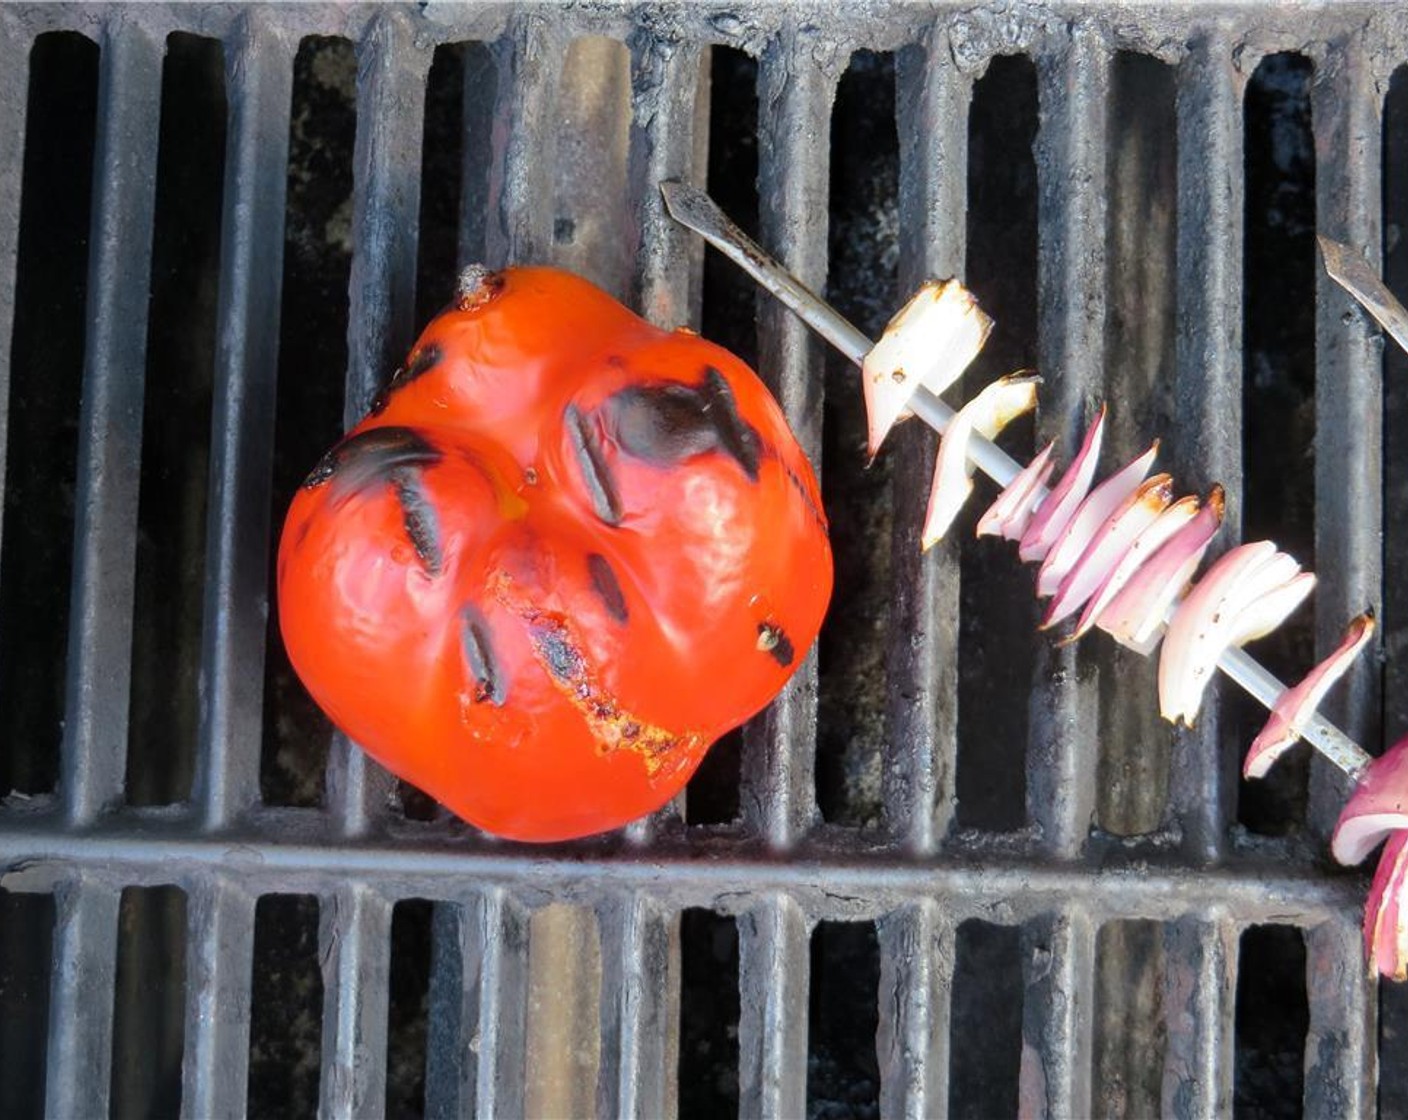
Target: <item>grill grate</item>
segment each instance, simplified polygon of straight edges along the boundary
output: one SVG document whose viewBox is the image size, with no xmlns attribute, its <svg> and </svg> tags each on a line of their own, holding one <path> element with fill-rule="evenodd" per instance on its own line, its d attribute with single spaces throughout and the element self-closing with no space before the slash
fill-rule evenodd
<svg viewBox="0 0 1408 1120">
<path fill-rule="evenodd" d="M 71 29 L 97 41 L 100 55 L 67 690 L 58 786 L 0 806 L 0 888 L 55 899 L 42 1102 L 52 1117 L 129 1108 L 112 1093 L 114 1006 L 123 890 L 172 884 L 185 893 L 187 978 L 180 1108 L 189 1117 L 241 1115 L 247 1097 L 256 902 L 268 894 L 316 895 L 323 990 L 320 1107 L 329 1117 L 378 1115 L 386 1099 L 392 912 L 401 899 L 434 899 L 424 1090 L 428 1114 L 516 1114 L 547 1075 L 527 1008 L 532 987 L 590 971 L 600 1004 L 580 1025 L 596 1049 L 595 1109 L 602 1115 L 667 1116 L 678 1108 L 679 914 L 690 906 L 737 917 L 739 1102 L 742 1115 L 806 1115 L 811 934 L 819 921 L 874 921 L 879 955 L 878 1095 L 884 1115 L 935 1116 L 950 1110 L 951 994 L 965 921 L 1021 927 L 1021 1106 L 1057 1117 L 1120 1110 L 1115 1089 L 1097 1077 L 1097 968 L 1110 922 L 1159 922 L 1163 1110 L 1182 1117 L 1226 1114 L 1233 1103 L 1236 1008 L 1241 934 L 1258 923 L 1303 929 L 1306 958 L 1305 1112 L 1316 1116 L 1369 1115 L 1404 1091 L 1377 1059 L 1378 994 L 1361 968 L 1359 878 L 1329 875 L 1303 841 L 1251 836 L 1236 826 L 1236 730 L 1213 715 L 1171 744 L 1171 782 L 1161 828 L 1128 838 L 1092 830 L 1109 732 L 1098 685 L 1118 670 L 1110 655 L 1039 644 L 1032 695 L 990 702 L 1029 704 L 1025 828 L 1005 833 L 956 827 L 960 563 L 957 551 L 914 552 L 933 444 L 908 432 L 894 454 L 895 519 L 881 828 L 822 823 L 816 795 L 818 659 L 743 736 L 738 821 L 690 827 L 676 805 L 612 838 L 540 850 L 493 842 L 450 820 L 414 821 L 396 811 L 389 778 L 342 738 L 333 741 L 321 809 L 260 804 L 270 498 L 293 57 L 305 35 L 342 35 L 356 43 L 358 68 L 345 422 L 359 416 L 414 335 L 425 85 L 437 44 L 486 43 L 498 80 L 490 145 L 465 148 L 466 166 L 489 183 L 486 210 L 466 188 L 459 255 L 497 262 L 562 259 L 621 278 L 630 303 L 659 323 L 699 322 L 703 249 L 666 217 L 655 183 L 704 176 L 707 125 L 700 74 L 712 45 L 757 58 L 759 237 L 808 285 L 827 285 L 832 98 L 854 49 L 896 53 L 900 288 L 965 270 L 969 228 L 969 107 L 977 78 L 997 55 L 1029 55 L 1037 73 L 1037 355 L 1045 377 L 1043 433 L 1074 436 L 1091 401 L 1121 395 L 1126 353 L 1111 344 L 1114 202 L 1101 187 L 1120 142 L 1111 88 L 1121 51 L 1173 66 L 1177 150 L 1175 251 L 1148 294 L 1175 309 L 1168 445 L 1192 472 L 1242 490 L 1243 87 L 1262 57 L 1292 50 L 1312 59 L 1317 221 L 1321 231 L 1382 257 L 1383 93 L 1408 51 L 1408 15 L 1393 6 L 1130 8 L 765 7 L 305 6 L 28 4 L 0 11 L 0 218 L 0 370 L 10 382 L 25 136 L 30 50 L 39 33 Z M 218 38 L 225 51 L 229 106 L 211 432 L 199 739 L 192 796 L 178 806 L 124 807 L 148 296 L 152 237 L 164 43 L 176 31 Z M 1381 341 L 1366 319 L 1322 277 L 1316 304 L 1315 488 L 1318 638 L 1381 596 L 1383 521 Z M 629 54 L 624 196 L 574 196 L 599 222 L 568 250 L 559 243 L 552 160 L 568 45 L 588 35 L 619 41 Z M 821 345 L 778 305 L 759 303 L 758 362 L 810 453 L 820 454 L 824 417 Z M 1381 743 L 1379 674 L 1362 670 L 1332 714 L 1364 744 Z M 1309 828 L 1323 834 L 1342 800 L 1332 774 L 1312 771 Z M 571 907 L 560 938 L 539 933 L 558 903 Z M 1384 628 L 1391 653 L 1404 632 L 1392 616 Z"/>
</svg>

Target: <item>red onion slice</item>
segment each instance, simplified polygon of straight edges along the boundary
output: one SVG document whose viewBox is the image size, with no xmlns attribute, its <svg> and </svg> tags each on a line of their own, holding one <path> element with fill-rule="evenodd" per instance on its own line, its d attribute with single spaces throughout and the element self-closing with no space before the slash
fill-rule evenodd
<svg viewBox="0 0 1408 1120">
<path fill-rule="evenodd" d="M 1156 439 L 1146 452 L 1097 486 L 1082 502 L 1044 559 L 1037 577 L 1037 595 L 1046 598 L 1056 593 L 1068 573 L 1080 559 L 1102 526 L 1138 489 L 1156 457 L 1159 445 Z"/>
<path fill-rule="evenodd" d="M 1408 738 L 1400 740 L 1370 764 L 1359 781 L 1341 814 L 1331 840 L 1331 853 L 1339 863 L 1350 866 L 1360 863 L 1391 831 L 1408 828 Z"/>
<path fill-rule="evenodd" d="M 1046 485 L 1055 467 L 1052 457 L 1054 446 L 1052 441 L 1010 482 L 979 521 L 976 532 L 977 536 L 996 535 L 1018 541 L 1044 497 Z"/>
<path fill-rule="evenodd" d="M 1382 975 L 1400 981 L 1408 979 L 1408 924 L 1405 920 L 1404 907 L 1405 894 L 1408 890 L 1408 831 L 1398 830 L 1391 835 L 1380 858 L 1366 903 L 1364 918 L 1365 956 Z"/>
<path fill-rule="evenodd" d="M 1075 629 L 1066 641 L 1073 641 L 1084 635 L 1094 625 L 1098 617 L 1142 565 L 1184 526 L 1195 517 L 1200 507 L 1199 499 L 1190 495 L 1179 499 L 1163 511 L 1153 523 L 1137 536 L 1096 592 L 1087 602 Z"/>
<path fill-rule="evenodd" d="M 1101 588 L 1140 535 L 1160 517 L 1172 499 L 1172 477 L 1165 472 L 1144 481 L 1106 520 L 1090 541 L 1080 558 L 1063 579 L 1043 621 L 1042 628 L 1053 626 L 1081 607 Z"/>
<path fill-rule="evenodd" d="M 1191 579 L 1225 515 L 1225 500 L 1221 486 L 1214 485 L 1207 500 L 1194 516 L 1160 547 L 1135 573 L 1096 619 L 1096 624 L 1117 639 L 1142 653 L 1149 653 L 1157 643 L 1169 608 Z"/>
<path fill-rule="evenodd" d="M 1045 501 L 1041 503 L 1021 539 L 1019 554 L 1024 563 L 1044 559 L 1087 495 L 1095 472 L 1101 444 L 1106 409 L 1103 404 L 1086 433 L 1078 454 Z"/>
<path fill-rule="evenodd" d="M 1299 578 L 1299 564 L 1278 551 L 1273 541 L 1258 541 L 1236 546 L 1218 559 L 1177 608 L 1169 624 L 1160 655 L 1158 682 L 1161 715 L 1169 721 L 1193 725 L 1205 688 L 1214 675 L 1218 658 L 1243 635 L 1253 636 L 1279 624 L 1308 594 L 1314 581 Z"/>
<path fill-rule="evenodd" d="M 1326 693 L 1343 674 L 1374 634 L 1373 615 L 1362 614 L 1351 621 L 1338 647 L 1315 667 L 1296 685 L 1286 690 L 1276 702 L 1267 722 L 1250 747 L 1244 763 L 1243 773 L 1246 778 L 1262 778 L 1286 750 L 1296 743 L 1304 727 L 1314 715 Z"/>
</svg>

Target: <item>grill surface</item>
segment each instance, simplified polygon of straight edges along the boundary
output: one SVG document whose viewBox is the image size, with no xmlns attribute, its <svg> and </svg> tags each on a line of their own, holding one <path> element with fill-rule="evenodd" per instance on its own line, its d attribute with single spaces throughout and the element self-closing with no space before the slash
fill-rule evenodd
<svg viewBox="0 0 1408 1120">
<path fill-rule="evenodd" d="M 884 1115 L 943 1116 L 950 1109 L 951 999 L 965 921 L 1020 928 L 1021 1107 L 1056 1117 L 1123 1110 L 1102 1060 L 1120 1021 L 1096 992 L 1130 922 L 1157 922 L 1156 1020 L 1128 1029 L 1157 1039 L 1159 1104 L 1173 1116 L 1230 1112 L 1239 980 L 1239 938 L 1260 923 L 1305 931 L 1304 1111 L 1317 1117 L 1376 1114 L 1379 994 L 1360 962 L 1361 876 L 1330 873 L 1314 840 L 1253 835 L 1236 824 L 1239 728 L 1213 710 L 1195 732 L 1174 737 L 1129 712 L 1154 706 L 1141 678 L 1125 708 L 1111 708 L 1111 679 L 1130 670 L 1105 647 L 1062 650 L 1038 640 L 1031 686 L 987 702 L 1027 707 L 1025 826 L 1010 832 L 958 826 L 960 583 L 984 578 L 953 549 L 914 550 L 933 446 L 924 433 L 906 433 L 892 453 L 894 515 L 878 822 L 824 821 L 817 797 L 818 658 L 743 736 L 737 820 L 692 826 L 676 805 L 614 837 L 539 850 L 495 842 L 447 819 L 410 820 L 383 774 L 346 741 L 333 740 L 321 807 L 263 805 L 260 790 L 271 485 L 293 59 L 305 35 L 342 35 L 357 45 L 356 122 L 344 423 L 354 422 L 414 337 L 425 82 L 438 44 L 485 43 L 497 83 L 486 136 L 471 129 L 473 83 L 466 97 L 465 183 L 484 182 L 487 200 L 464 188 L 460 260 L 564 262 L 607 285 L 659 324 L 700 322 L 703 250 L 665 216 L 655 183 L 705 176 L 708 48 L 731 47 L 757 58 L 759 239 L 815 288 L 827 285 L 832 99 L 854 50 L 896 52 L 899 290 L 969 268 L 969 107 L 976 81 L 999 55 L 1033 60 L 1038 98 L 1035 321 L 1045 434 L 1072 438 L 1097 399 L 1163 420 L 1155 427 L 1187 482 L 1243 486 L 1243 90 L 1261 59 L 1288 50 L 1311 59 L 1317 226 L 1381 260 L 1384 94 L 1408 50 L 1408 14 L 1399 6 L 1253 7 L 997 6 L 979 11 L 933 6 L 613 8 L 427 4 L 419 7 L 15 5 L 0 8 L 0 371 L 9 383 L 25 132 L 30 50 L 39 33 L 72 29 L 97 42 L 100 53 L 70 635 L 58 787 L 0 806 L 0 888 L 55 899 L 43 1099 L 53 1117 L 131 1107 L 112 1087 L 120 906 L 125 888 L 174 884 L 186 897 L 181 1112 L 191 1118 L 242 1114 L 248 1085 L 256 904 L 266 894 L 316 895 L 323 990 L 319 1103 L 327 1116 L 376 1116 L 386 1105 L 392 909 L 402 899 L 434 900 L 424 1094 L 427 1113 L 514 1114 L 535 1104 L 651 1118 L 677 1110 L 680 911 L 693 906 L 737 917 L 739 1112 L 782 1117 L 807 1114 L 812 932 L 818 922 L 875 922 L 879 959 L 877 1059 Z M 158 134 L 165 36 L 181 30 L 224 44 L 228 114 L 212 405 L 198 744 L 190 800 L 148 808 L 124 803 L 148 300 Z M 1316 635 L 1323 646 L 1352 613 L 1383 600 L 1381 547 L 1399 548 L 1383 516 L 1381 339 L 1362 314 L 1322 278 L 1315 303 L 1315 491 Z M 1139 269 L 1140 151 L 1118 91 L 1130 53 L 1171 66 L 1177 160 L 1168 257 Z M 798 321 L 761 301 L 757 361 L 813 456 L 823 447 L 825 356 Z M 548 1097 L 555 1054 L 533 1021 L 529 994 L 584 985 L 571 1044 L 595 1046 L 594 1089 Z M 1141 752 L 1142 735 L 1169 770 L 1149 827 L 1110 826 L 1142 791 L 1109 792 L 1104 764 Z M 1330 713 L 1372 751 L 1382 743 L 1379 669 L 1365 666 Z M 568 153 L 581 173 L 567 245 L 551 158 L 565 115 L 588 137 Z M 1342 798 L 1331 775 L 1312 769 L 1307 834 L 1323 836 Z M 1132 389 L 1130 372 L 1157 352 L 1170 354 L 1165 383 Z M 584 59 L 565 66 L 569 45 L 588 35 L 616 41 Z M 628 83 L 602 78 L 619 51 L 628 51 Z M 1389 671 L 1404 629 L 1385 616 Z M 616 164 L 589 140 L 624 137 Z M 848 468 L 822 461 L 829 490 Z M 1103 190 L 1113 167 L 1127 189 Z"/>
</svg>

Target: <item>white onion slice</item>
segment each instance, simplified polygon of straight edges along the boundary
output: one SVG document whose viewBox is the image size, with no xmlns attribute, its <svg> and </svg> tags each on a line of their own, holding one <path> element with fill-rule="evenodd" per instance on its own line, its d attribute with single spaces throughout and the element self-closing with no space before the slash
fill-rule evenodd
<svg viewBox="0 0 1408 1120">
<path fill-rule="evenodd" d="M 1177 608 L 1169 624 L 1160 656 L 1158 684 L 1161 715 L 1169 721 L 1193 725 L 1205 688 L 1214 675 L 1218 659 L 1243 634 L 1253 634 L 1278 625 L 1307 595 L 1314 581 L 1299 578 L 1299 564 L 1280 553 L 1272 541 L 1258 541 L 1236 546 L 1218 559 Z M 1282 590 L 1293 586 L 1292 594 Z"/>
<path fill-rule="evenodd" d="M 940 446 L 928 508 L 921 537 L 921 547 L 926 550 L 941 540 L 973 489 L 972 466 L 968 458 L 969 439 L 976 432 L 991 440 L 1012 420 L 1035 407 L 1038 378 L 1029 376 L 1008 376 L 991 383 L 957 412 L 945 432 Z"/>
<path fill-rule="evenodd" d="M 939 395 L 957 380 L 983 347 L 994 322 L 980 309 L 973 295 L 956 280 L 926 282 L 892 319 L 874 347 L 866 354 L 862 366 L 862 383 L 867 416 L 869 457 L 874 458 L 887 434 L 906 410 L 911 399 L 921 385 Z"/>
</svg>

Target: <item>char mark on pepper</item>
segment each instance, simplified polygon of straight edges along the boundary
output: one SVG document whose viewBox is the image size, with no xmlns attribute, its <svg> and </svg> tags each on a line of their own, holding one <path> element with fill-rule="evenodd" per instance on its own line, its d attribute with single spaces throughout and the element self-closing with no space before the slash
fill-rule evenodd
<svg viewBox="0 0 1408 1120">
<path fill-rule="evenodd" d="M 441 461 L 443 453 L 414 430 L 406 427 L 389 426 L 367 430 L 344 440 L 320 460 L 303 484 L 304 489 L 314 489 L 330 481 L 334 482 L 334 492 L 339 497 L 390 481 L 392 475 L 402 469 L 431 467 Z"/>
<path fill-rule="evenodd" d="M 530 627 L 530 636 L 539 656 L 552 675 L 559 681 L 564 683 L 583 682 L 586 676 L 586 668 L 581 654 L 560 624 L 549 622 L 538 622 Z"/>
<path fill-rule="evenodd" d="M 437 344 L 430 343 L 415 351 L 410 357 L 409 363 L 394 376 L 393 383 L 396 387 L 401 387 L 414 381 L 440 363 L 443 356 L 441 349 Z"/>
<path fill-rule="evenodd" d="M 610 616 L 619 623 L 625 623 L 628 619 L 629 613 L 621 587 L 609 561 L 600 553 L 591 553 L 587 559 L 588 567 L 594 589 Z"/>
<path fill-rule="evenodd" d="M 682 734 L 649 724 L 627 711 L 593 679 L 583 655 L 573 640 L 566 623 L 546 615 L 529 616 L 529 634 L 537 656 L 561 691 L 581 714 L 595 740 L 598 755 L 609 755 L 623 747 L 639 757 L 648 777 L 654 779 L 667 767 L 688 759 L 699 743 L 699 735 L 688 732 Z"/>
<path fill-rule="evenodd" d="M 474 606 L 466 606 L 461 613 L 461 637 L 467 665 L 476 683 L 475 702 L 488 702 L 501 707 L 506 700 L 506 693 L 491 640 L 489 628 L 486 621 Z"/>
<path fill-rule="evenodd" d="M 789 483 L 805 505 L 813 520 L 824 533 L 828 531 L 828 521 L 824 512 L 816 503 L 809 488 L 805 485 L 794 469 L 783 462 L 784 471 Z"/>
<path fill-rule="evenodd" d="M 752 482 L 758 480 L 762 444 L 758 432 L 740 416 L 730 385 L 718 369 L 706 365 L 703 382 L 696 387 L 680 382 L 660 382 L 626 388 L 612 395 L 602 407 L 608 429 L 624 450 L 639 459 L 660 466 L 673 466 L 695 456 L 716 451 L 734 460 Z"/>
<path fill-rule="evenodd" d="M 758 625 L 757 649 L 769 653 L 778 664 L 785 668 L 789 667 L 795 659 L 795 649 L 789 637 L 781 627 L 771 622 L 763 622 Z"/>
<path fill-rule="evenodd" d="M 594 423 L 573 405 L 564 412 L 572 446 L 596 513 L 603 522 L 614 526 L 620 523 L 623 515 L 615 481 L 603 456 L 599 434 Z"/>
<path fill-rule="evenodd" d="M 444 355 L 437 344 L 431 343 L 414 352 L 407 365 L 399 368 L 394 372 L 388 384 L 378 391 L 369 408 L 369 415 L 374 416 L 380 415 L 386 408 L 393 393 L 421 376 L 436 366 Z"/>
<path fill-rule="evenodd" d="M 402 511 L 404 528 L 427 575 L 438 576 L 444 568 L 438 520 L 434 507 L 425 493 L 419 470 L 415 468 L 404 468 L 392 472 L 391 485 Z"/>
</svg>

